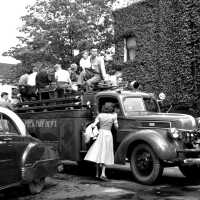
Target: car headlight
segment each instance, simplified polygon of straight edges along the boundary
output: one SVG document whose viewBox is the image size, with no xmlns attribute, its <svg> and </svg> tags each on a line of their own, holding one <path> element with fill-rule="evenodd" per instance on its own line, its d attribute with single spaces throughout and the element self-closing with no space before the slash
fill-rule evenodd
<svg viewBox="0 0 200 200">
<path fill-rule="evenodd" d="M 172 138 L 177 139 L 180 137 L 180 133 L 179 133 L 178 129 L 174 128 L 170 128 L 168 131 L 169 134 Z"/>
</svg>

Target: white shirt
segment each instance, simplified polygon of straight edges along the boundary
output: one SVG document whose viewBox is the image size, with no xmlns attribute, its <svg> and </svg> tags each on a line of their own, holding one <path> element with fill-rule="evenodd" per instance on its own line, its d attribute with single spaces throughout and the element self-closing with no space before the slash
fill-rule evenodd
<svg viewBox="0 0 200 200">
<path fill-rule="evenodd" d="M 31 73 L 28 77 L 27 81 L 27 85 L 31 86 L 35 86 L 36 84 L 36 78 L 37 72 L 35 72 Z"/>
<path fill-rule="evenodd" d="M 67 70 L 59 69 L 61 70 L 57 70 L 55 73 L 55 78 L 57 82 L 71 82 L 70 79 L 70 75 L 68 71 Z"/>
<path fill-rule="evenodd" d="M 87 68 L 90 68 L 91 66 L 90 57 L 89 57 L 86 59 L 82 58 L 80 59 L 80 63 L 79 63 L 83 70 Z"/>
</svg>

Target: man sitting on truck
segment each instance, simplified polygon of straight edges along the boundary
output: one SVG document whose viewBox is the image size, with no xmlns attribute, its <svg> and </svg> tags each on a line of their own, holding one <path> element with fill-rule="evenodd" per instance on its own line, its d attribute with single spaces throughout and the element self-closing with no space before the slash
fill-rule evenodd
<svg viewBox="0 0 200 200">
<path fill-rule="evenodd" d="M 12 110 L 13 110 L 13 104 L 12 106 L 11 102 L 8 97 L 8 93 L 7 92 L 3 92 L 1 93 L 0 106 L 8 108 Z"/>
<path fill-rule="evenodd" d="M 102 80 L 105 80 L 106 78 L 106 73 L 104 61 L 103 57 L 98 55 L 98 49 L 94 47 L 92 47 L 90 57 L 85 58 L 84 64 L 86 65 L 87 63 L 87 67 L 82 67 L 83 63 L 80 62 L 80 64 L 82 68 L 83 71 L 81 72 L 78 80 L 78 84 L 81 85 L 86 84 L 87 89 L 92 89 L 94 85 L 98 83 Z M 87 52 L 85 51 L 84 53 L 86 54 Z"/>
<path fill-rule="evenodd" d="M 105 80 L 106 78 L 106 73 L 104 61 L 103 57 L 99 56 L 98 53 L 98 49 L 94 47 L 91 50 L 90 63 L 91 61 L 91 70 L 93 73 L 93 77 L 92 77 L 88 80 L 86 82 L 89 87 L 89 88 L 93 86 L 95 84 L 102 80 Z"/>
<path fill-rule="evenodd" d="M 61 64 L 56 64 L 54 65 L 55 71 L 55 78 L 57 86 L 57 94 L 59 98 L 65 97 L 64 96 L 64 90 L 68 88 L 69 89 L 73 88 L 72 87 L 72 83 L 71 81 L 69 72 L 66 70 L 62 69 Z"/>
<path fill-rule="evenodd" d="M 38 91 L 38 92 L 41 96 L 41 99 L 49 99 L 49 95 L 47 88 L 48 90 L 51 82 L 50 75 L 48 73 L 48 69 L 49 69 L 47 65 L 42 65 L 39 70 L 39 71 L 36 76 L 36 87 Z M 45 88 L 47 91 L 45 92 L 44 93 Z M 43 93 L 42 91 L 43 89 Z"/>
</svg>

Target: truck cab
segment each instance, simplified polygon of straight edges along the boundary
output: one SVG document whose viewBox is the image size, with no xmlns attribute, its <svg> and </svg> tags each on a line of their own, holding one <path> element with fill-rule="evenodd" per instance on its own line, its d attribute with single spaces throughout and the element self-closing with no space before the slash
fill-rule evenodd
<svg viewBox="0 0 200 200">
<path fill-rule="evenodd" d="M 19 104 L 16 110 L 24 121 L 31 135 L 32 135 L 46 142 L 55 146 L 58 150 L 60 154 L 60 158 L 64 160 L 81 161 L 88 149 L 84 141 L 83 134 L 85 127 L 93 121 L 98 113 L 101 112 L 102 106 L 105 102 L 112 102 L 115 106 L 115 111 L 118 115 L 119 128 L 117 131 L 112 130 L 114 141 L 115 164 L 124 164 L 129 161 L 134 178 L 138 181 L 145 184 L 152 184 L 161 177 L 164 167 L 174 166 L 178 166 L 185 176 L 192 177 L 197 177 L 200 161 L 200 146 L 199 133 L 195 119 L 189 115 L 173 113 L 161 113 L 159 105 L 157 100 L 153 94 L 137 91 L 122 89 L 106 90 L 86 93 L 78 92 L 67 94 L 61 99 L 54 99 L 26 102 Z"/>
</svg>

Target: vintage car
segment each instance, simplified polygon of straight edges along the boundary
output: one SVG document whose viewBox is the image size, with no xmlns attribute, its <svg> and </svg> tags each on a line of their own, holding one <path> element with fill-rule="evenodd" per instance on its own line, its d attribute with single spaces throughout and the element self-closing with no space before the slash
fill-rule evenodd
<svg viewBox="0 0 200 200">
<path fill-rule="evenodd" d="M 178 166 L 186 177 L 198 177 L 200 174 L 200 136 L 195 119 L 189 115 L 173 113 L 161 113 L 159 105 L 157 100 L 153 94 L 149 93 L 128 90 L 120 88 L 101 91 L 80 93 L 66 93 L 65 98 L 59 99 L 54 98 L 46 100 L 33 101 L 20 103 L 16 110 L 22 118 L 31 134 L 52 145 L 57 148 L 60 154 L 60 158 L 64 160 L 81 161 L 88 149 L 88 145 L 85 144 L 82 132 L 87 125 L 93 121 L 96 115 L 100 112 L 105 102 L 113 102 L 115 105 L 115 110 L 118 114 L 119 128 L 117 132 L 114 130 L 112 131 L 114 140 L 115 163 L 120 164 L 124 164 L 129 161 L 133 175 L 139 182 L 146 184 L 152 184 L 161 177 L 164 167 Z"/>
<path fill-rule="evenodd" d="M 31 193 L 39 193 L 43 188 L 45 181 L 45 177 L 51 175 L 56 172 L 59 161 L 57 151 L 50 146 L 44 145 L 40 140 L 33 137 L 29 135 L 26 129 L 25 125 L 18 115 L 12 111 L 4 107 L 0 107 L 0 190 L 16 185 L 23 184 L 27 185 Z"/>
</svg>

